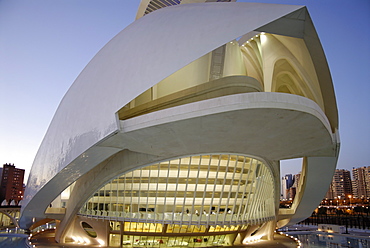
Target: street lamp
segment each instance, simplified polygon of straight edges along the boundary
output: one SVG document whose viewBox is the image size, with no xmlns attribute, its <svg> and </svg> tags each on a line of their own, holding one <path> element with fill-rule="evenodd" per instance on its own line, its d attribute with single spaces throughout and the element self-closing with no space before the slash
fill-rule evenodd
<svg viewBox="0 0 370 248">
<path fill-rule="evenodd" d="M 349 205 L 351 208 L 351 201 L 352 195 L 348 195 L 349 199 Z"/>
</svg>

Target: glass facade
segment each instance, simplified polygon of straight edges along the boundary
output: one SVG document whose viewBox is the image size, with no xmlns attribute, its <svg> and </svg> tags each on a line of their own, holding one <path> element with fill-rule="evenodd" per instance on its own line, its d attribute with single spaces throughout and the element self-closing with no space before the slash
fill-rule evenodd
<svg viewBox="0 0 370 248">
<path fill-rule="evenodd" d="M 227 246 L 231 245 L 235 235 L 229 234 L 225 234 L 227 235 L 223 235 L 205 236 L 201 235 L 169 237 L 161 236 L 146 236 L 148 237 L 140 236 L 133 236 L 125 235 L 123 236 L 122 245 L 124 247 L 128 247 L 132 246 L 139 247 L 203 247 L 208 246 L 212 247 L 219 246 Z"/>
<path fill-rule="evenodd" d="M 183 157 L 148 165 L 116 177 L 101 188 L 90 198 L 80 210 L 79 215 L 110 221 L 111 233 L 110 239 L 112 243 L 119 243 L 118 238 L 122 238 L 122 244 L 127 243 L 138 245 L 150 243 L 153 247 L 162 243 L 180 246 L 214 243 L 221 244 L 227 235 L 235 236 L 237 232 L 244 230 L 250 224 L 261 224 L 273 219 L 275 215 L 274 192 L 274 179 L 270 170 L 261 160 L 241 155 L 227 154 L 209 154 Z M 180 240 L 173 237 L 164 238 L 172 235 L 187 237 Z M 132 238 L 135 234 L 139 237 Z M 201 234 L 198 238 L 197 234 Z"/>
</svg>

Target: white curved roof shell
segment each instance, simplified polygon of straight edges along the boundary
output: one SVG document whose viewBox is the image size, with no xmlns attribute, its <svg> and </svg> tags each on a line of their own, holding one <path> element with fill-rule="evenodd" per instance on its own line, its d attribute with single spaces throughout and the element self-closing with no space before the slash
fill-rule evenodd
<svg viewBox="0 0 370 248">
<path fill-rule="evenodd" d="M 24 201 L 22 223 L 25 227 L 30 224 L 30 218 L 35 215 L 36 205 L 40 210 L 40 216 L 51 201 L 63 190 L 81 176 L 113 154 L 117 153 L 120 149 L 112 147 L 99 147 L 99 143 L 120 130 L 120 126 L 116 116 L 116 112 L 138 95 L 186 65 L 218 47 L 249 32 L 253 31 L 303 7 L 283 5 L 251 3 L 207 3 L 205 4 L 187 4 L 161 9 L 139 19 L 122 31 L 103 48 L 97 54 L 81 73 L 63 98 L 36 156 L 28 182 Z"/>
</svg>

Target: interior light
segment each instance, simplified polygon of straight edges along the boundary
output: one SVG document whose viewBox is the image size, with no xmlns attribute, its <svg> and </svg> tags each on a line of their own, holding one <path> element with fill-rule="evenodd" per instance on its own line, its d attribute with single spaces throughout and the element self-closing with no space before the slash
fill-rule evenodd
<svg viewBox="0 0 370 248">
<path fill-rule="evenodd" d="M 267 36 L 263 35 L 261 35 L 260 40 L 261 38 L 261 42 L 262 44 L 266 42 L 267 40 Z"/>
</svg>

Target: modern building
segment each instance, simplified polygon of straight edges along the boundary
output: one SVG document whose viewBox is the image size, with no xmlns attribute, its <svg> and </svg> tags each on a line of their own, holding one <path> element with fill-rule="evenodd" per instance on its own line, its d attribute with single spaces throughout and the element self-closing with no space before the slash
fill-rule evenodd
<svg viewBox="0 0 370 248">
<path fill-rule="evenodd" d="M 296 193 L 296 189 L 299 188 L 300 173 L 295 175 L 289 174 L 285 175 L 282 179 L 282 192 L 280 200 L 283 201 L 290 201 L 294 200 Z"/>
<path fill-rule="evenodd" d="M 347 197 L 352 197 L 352 183 L 351 178 L 350 171 L 343 169 L 337 169 L 334 174 L 331 185 L 330 186 L 327 195 L 326 193 L 326 198 L 331 199 L 341 198 L 344 199 Z"/>
<path fill-rule="evenodd" d="M 290 199 L 294 200 L 296 193 L 296 191 L 299 187 L 300 181 L 300 173 L 293 175 L 293 184 L 288 190 L 287 197 L 286 199 L 290 200 Z"/>
<path fill-rule="evenodd" d="M 333 183 L 332 182 L 329 186 L 327 193 L 326 193 L 324 198 L 325 200 L 330 199 L 334 199 L 333 187 Z"/>
<path fill-rule="evenodd" d="M 362 166 L 364 167 L 354 168 L 352 170 L 352 181 L 353 195 L 355 198 L 364 199 L 368 199 L 370 196 L 370 166 Z"/>
<path fill-rule="evenodd" d="M 293 186 L 294 182 L 293 175 L 291 174 L 286 174 L 282 179 L 281 186 L 282 198 L 280 199 L 285 200 L 289 200 L 288 194 L 288 190 Z"/>
<path fill-rule="evenodd" d="M 296 188 L 294 187 L 289 187 L 291 188 L 287 189 L 287 192 L 286 199 L 290 201 L 293 200 L 296 194 Z"/>
<path fill-rule="evenodd" d="M 14 166 L 14 164 L 9 164 L 7 163 L 3 165 L 3 167 L 1 177 L 0 201 L 3 205 L 18 205 L 23 198 L 24 189 L 23 186 L 24 174 L 25 170 L 23 169 L 19 169 Z"/>
<path fill-rule="evenodd" d="M 297 173 L 299 174 L 295 174 L 293 178 L 294 182 L 292 187 L 297 188 L 299 187 L 299 185 L 301 173 Z"/>
<path fill-rule="evenodd" d="M 184 0 L 142 0 L 136 20 L 105 45 L 83 70 L 64 97 L 52 121 L 36 156 L 30 175 L 22 208 L 21 227 L 31 229 L 44 223 L 46 218 L 55 218 L 57 223 L 56 240 L 61 243 L 75 242 L 105 246 L 218 246 L 244 243 L 259 239 L 272 239 L 275 228 L 295 223 L 308 217 L 320 202 L 330 184 L 336 165 L 339 149 L 337 108 L 331 77 L 323 50 L 308 12 L 304 6 L 267 4 Z M 302 174 L 295 199 L 290 209 L 279 209 L 280 187 L 280 160 L 302 158 Z"/>
</svg>

